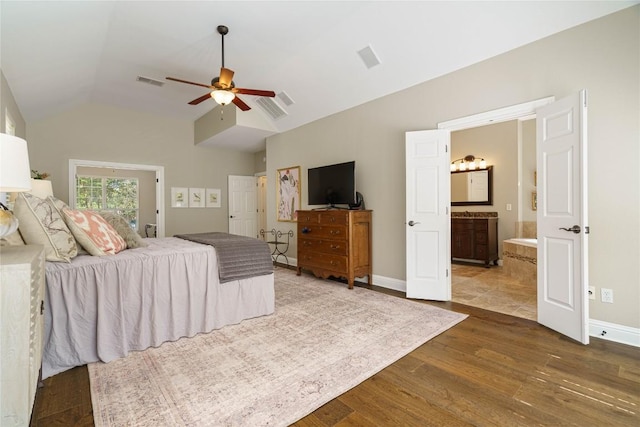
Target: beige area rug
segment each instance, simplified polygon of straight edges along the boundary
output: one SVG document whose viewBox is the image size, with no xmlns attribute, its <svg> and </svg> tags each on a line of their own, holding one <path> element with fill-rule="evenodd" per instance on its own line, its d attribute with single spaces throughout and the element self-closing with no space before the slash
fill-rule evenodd
<svg viewBox="0 0 640 427">
<path fill-rule="evenodd" d="M 357 287 L 350 291 L 345 284 L 316 279 L 309 275 L 296 276 L 294 271 L 277 268 L 276 273 L 276 309 L 273 315 L 248 320 L 209 333 L 164 344 L 109 363 L 93 363 L 89 367 L 95 426 L 287 426 L 365 380 L 427 341 L 463 320 L 467 316 L 439 308 Z"/>
</svg>

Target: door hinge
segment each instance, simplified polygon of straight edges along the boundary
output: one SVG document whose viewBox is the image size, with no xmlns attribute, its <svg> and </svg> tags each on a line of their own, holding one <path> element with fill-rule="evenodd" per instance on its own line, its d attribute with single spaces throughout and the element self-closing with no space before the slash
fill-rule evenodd
<svg viewBox="0 0 640 427">
<path fill-rule="evenodd" d="M 585 226 L 585 234 L 589 234 L 590 232 L 590 228 L 589 226 Z"/>
<path fill-rule="evenodd" d="M 446 269 L 446 277 L 449 277 L 449 271 L 450 270 Z"/>
<path fill-rule="evenodd" d="M 445 208 L 445 214 L 448 215 L 449 213 L 449 208 L 447 205 Z"/>
<path fill-rule="evenodd" d="M 159 179 L 157 177 L 156 179 L 156 183 L 159 183 Z"/>
</svg>

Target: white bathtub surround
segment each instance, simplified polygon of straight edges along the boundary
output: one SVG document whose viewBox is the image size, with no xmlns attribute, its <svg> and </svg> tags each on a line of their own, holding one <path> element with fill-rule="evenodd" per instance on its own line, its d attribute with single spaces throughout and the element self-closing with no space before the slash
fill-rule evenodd
<svg viewBox="0 0 640 427">
<path fill-rule="evenodd" d="M 523 283 L 531 286 L 535 289 L 537 286 L 537 239 L 530 239 L 516 238 L 503 241 L 503 265 L 505 273 L 512 277 L 516 278 Z"/>
</svg>

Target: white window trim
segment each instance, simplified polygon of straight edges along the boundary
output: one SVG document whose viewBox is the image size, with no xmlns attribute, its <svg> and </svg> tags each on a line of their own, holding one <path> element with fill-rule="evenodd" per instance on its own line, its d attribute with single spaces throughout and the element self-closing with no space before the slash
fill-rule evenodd
<svg viewBox="0 0 640 427">
<path fill-rule="evenodd" d="M 164 166 L 133 164 L 86 160 L 69 159 L 69 203 L 72 208 L 76 207 L 75 192 L 75 186 L 77 171 L 77 167 L 90 167 L 107 168 L 154 171 L 156 175 L 156 233 L 157 237 L 165 237 L 164 180 Z"/>
</svg>

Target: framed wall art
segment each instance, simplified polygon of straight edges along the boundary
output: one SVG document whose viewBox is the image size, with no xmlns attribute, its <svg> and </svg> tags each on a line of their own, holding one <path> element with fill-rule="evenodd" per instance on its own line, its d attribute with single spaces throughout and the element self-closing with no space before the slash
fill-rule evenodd
<svg viewBox="0 0 640 427">
<path fill-rule="evenodd" d="M 189 188 L 189 208 L 205 208 L 205 188 Z"/>
<path fill-rule="evenodd" d="M 206 190 L 206 207 L 211 208 L 217 208 L 221 207 L 221 190 L 219 189 L 213 189 L 209 188 L 207 189 Z"/>
<path fill-rule="evenodd" d="M 277 170 L 276 195 L 277 193 L 277 221 L 293 222 L 297 221 L 297 213 L 300 209 L 301 205 L 301 194 L 300 169 L 299 165 L 294 167 L 283 168 Z"/>
<path fill-rule="evenodd" d="M 189 192 L 188 188 L 176 187 L 171 187 L 171 207 L 184 208 L 189 207 Z"/>
</svg>

